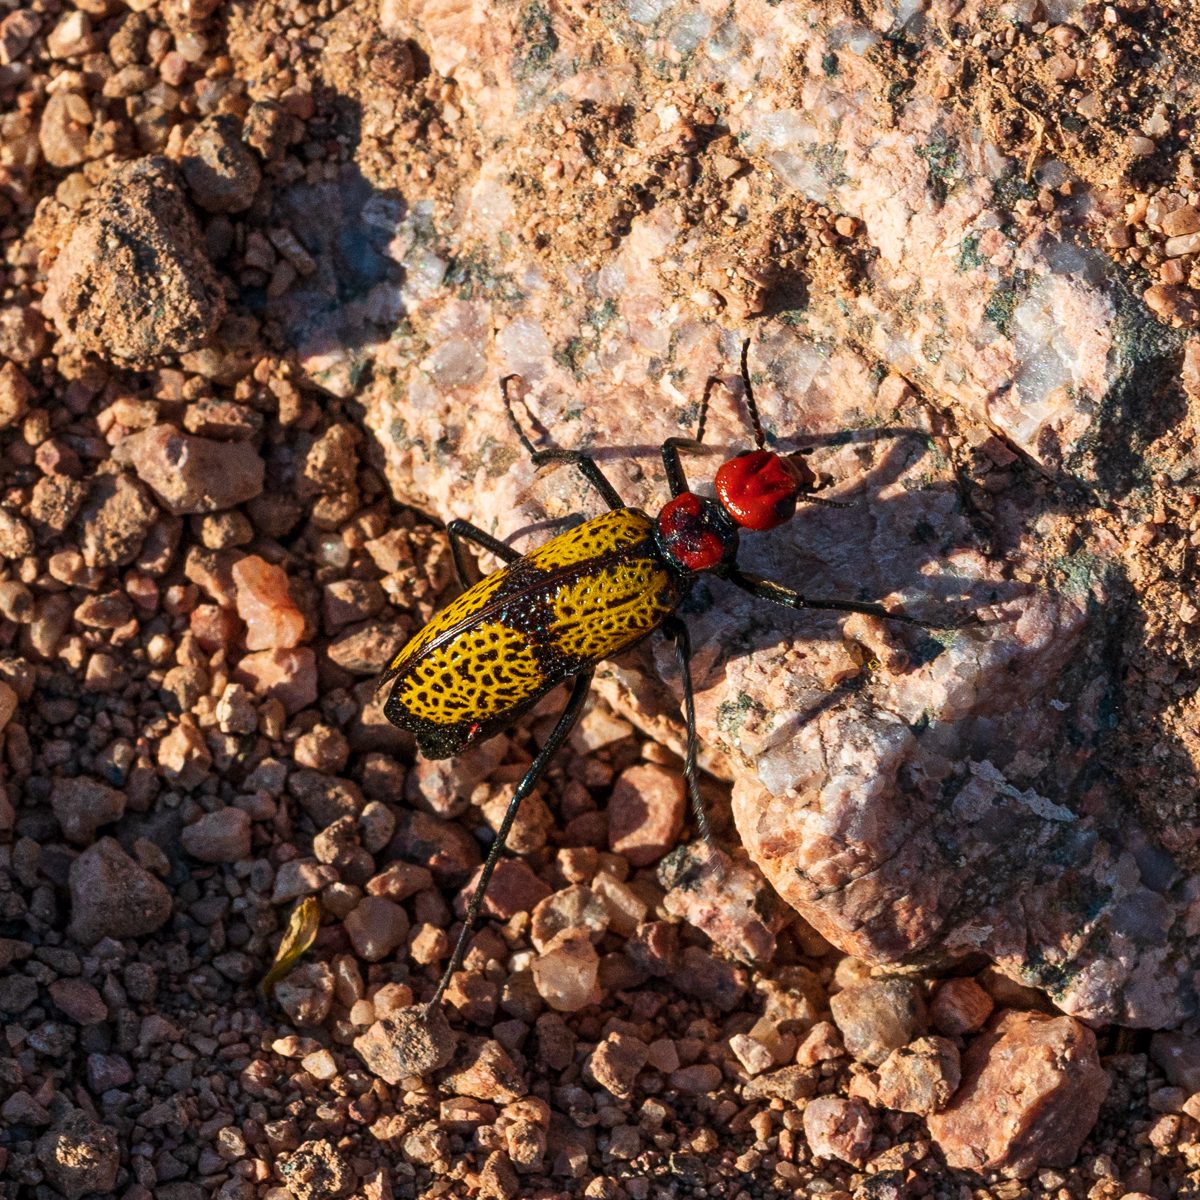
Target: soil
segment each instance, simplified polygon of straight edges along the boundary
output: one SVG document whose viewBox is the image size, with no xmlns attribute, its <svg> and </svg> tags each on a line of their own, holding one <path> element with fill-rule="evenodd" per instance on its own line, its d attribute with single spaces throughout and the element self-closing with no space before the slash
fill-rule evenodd
<svg viewBox="0 0 1200 1200">
<path fill-rule="evenodd" d="M 518 871 L 476 936 L 446 1010 L 465 1050 L 450 1068 L 386 1083 L 354 1046 L 365 1030 L 432 993 L 468 882 L 510 790 L 548 729 L 547 708 L 463 769 L 418 761 L 412 741 L 383 720 L 372 676 L 454 591 L 441 517 L 397 500 L 356 400 L 322 389 L 301 363 L 280 301 L 312 279 L 307 249 L 289 242 L 270 197 L 298 181 L 319 189 L 351 168 L 374 188 L 428 204 L 431 225 L 450 230 L 485 137 L 420 40 L 386 36 L 374 0 L 236 3 L 207 0 L 0 0 L 0 714 L 5 790 L 0 797 L 0 1179 L 9 1197 L 318 1200 L 323 1197 L 795 1197 L 1084 1198 L 1200 1196 L 1200 1105 L 1151 1058 L 1145 1032 L 1095 1031 L 1111 1090 L 1075 1161 L 1017 1180 L 950 1169 L 919 1115 L 876 1106 L 857 1162 L 813 1156 L 802 1115 L 810 1098 L 863 1096 L 874 1067 L 845 1053 L 836 1029 L 798 1097 L 759 1084 L 729 1043 L 768 1022 L 776 1051 L 830 1018 L 828 997 L 870 974 L 789 913 L 753 914 L 776 940 L 771 961 L 737 961 L 666 906 L 670 875 L 609 849 L 604 814 L 627 769 L 680 769 L 679 757 L 598 701 L 522 816 Z M 1097 489 L 1079 515 L 1078 537 L 1106 531 L 1125 576 L 1109 620 L 1125 687 L 1107 763 L 1166 847 L 1200 871 L 1200 609 L 1194 590 L 1199 529 L 1200 350 L 1182 343 L 1200 323 L 1200 253 L 1168 256 L 1161 215 L 1200 205 L 1195 146 L 1200 18 L 1188 0 L 1096 5 L 1086 28 L 1049 21 L 1033 3 L 931 9 L 946 50 L 926 56 L 899 31 L 871 52 L 880 87 L 898 106 L 912 88 L 937 89 L 1012 157 L 1032 164 L 1052 153 L 1099 196 L 1111 219 L 1097 247 L 1132 280 L 1179 353 L 1120 425 L 1131 455 L 1154 467 L 1145 486 Z M 679 305 L 734 326 L 803 308 L 810 295 L 853 297 L 873 252 L 861 221 L 789 196 L 721 124 L 722 95 L 666 70 L 637 92 L 678 106 L 681 120 L 665 132 L 649 109 L 599 102 L 522 124 L 507 150 L 521 236 L 557 287 L 597 267 L 640 215 L 665 205 L 695 232 L 669 283 Z M 83 334 L 69 311 L 52 323 L 47 278 L 122 165 L 157 157 L 181 166 L 153 174 L 187 201 L 223 296 L 190 322 L 144 325 L 91 249 L 58 302 L 83 311 L 101 290 L 112 308 Z M 618 897 L 605 909 L 572 892 L 570 913 L 598 926 L 569 952 L 593 960 L 604 1001 L 555 1012 L 534 983 L 535 906 L 574 887 Z M 537 70 L 556 21 L 591 23 L 613 77 L 645 69 L 607 29 L 603 5 L 528 6 L 517 19 L 518 62 Z M 230 117 L 263 180 L 241 201 L 204 193 L 186 163 L 229 151 L 214 117 Z M 316 894 L 324 917 L 303 965 L 268 999 L 259 988 L 299 897 Z M 470 233 L 450 247 L 450 282 L 504 315 L 514 283 L 491 273 L 485 237 Z M 1019 185 L 1010 216 L 1053 224 L 1073 192 Z M 595 1067 L 595 1047 L 626 1038 L 647 1052 L 627 1087 Z M 988 449 L 956 440 L 951 457 L 981 509 L 997 503 L 976 470 Z M 1045 998 L 967 966 L 998 1007 L 1042 1008 Z M 427 351 L 426 330 L 397 320 L 392 348 L 413 361 Z M 729 840 L 728 785 L 706 778 L 717 834 Z M 824 6 L 869 20 L 858 0 Z M 562 350 L 571 367 L 595 347 Z"/>
</svg>

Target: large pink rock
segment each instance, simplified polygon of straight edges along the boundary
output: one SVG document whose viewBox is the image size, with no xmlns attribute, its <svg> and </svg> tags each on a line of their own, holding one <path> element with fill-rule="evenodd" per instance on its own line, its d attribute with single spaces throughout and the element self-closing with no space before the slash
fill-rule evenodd
<svg viewBox="0 0 1200 1200">
<path fill-rule="evenodd" d="M 941 89 L 962 65 L 939 32 L 949 19 L 987 26 L 979 1 L 872 7 L 747 4 L 624 9 L 604 31 L 551 14 L 531 27 L 514 10 L 471 21 L 442 0 L 383 5 L 382 34 L 418 40 L 434 70 L 452 75 L 475 155 L 451 186 L 455 222 L 438 224 L 424 198 L 400 207 L 355 176 L 281 189 L 275 200 L 316 253 L 314 273 L 269 308 L 313 382 L 362 404 L 394 495 L 446 518 L 466 516 L 525 551 L 546 536 L 548 521 L 597 510 L 598 498 L 572 469 L 536 474 L 513 437 L 496 384 L 505 373 L 523 377 L 517 412 L 539 446 L 591 447 L 626 500 L 656 512 L 666 498 L 657 450 L 664 438 L 693 430 L 706 378 L 717 373 L 705 441 L 722 454 L 749 444 L 736 362 L 742 336 L 751 336 L 756 396 L 770 439 L 805 453 L 825 496 L 855 507 L 803 506 L 788 527 L 743 538 L 743 564 L 816 597 L 873 599 L 936 624 L 977 613 L 978 625 L 933 634 L 869 618 L 775 609 L 714 578 L 699 582 L 684 609 L 692 633 L 699 729 L 707 767 L 733 779 L 737 832 L 764 876 L 831 943 L 873 964 L 942 965 L 980 954 L 1088 1020 L 1167 1027 L 1194 1011 L 1199 955 L 1189 918 L 1200 884 L 1179 853 L 1189 833 L 1138 820 L 1129 798 L 1099 765 L 1113 745 L 1114 697 L 1132 698 L 1108 622 L 1121 543 L 1106 521 L 1081 517 L 1071 473 L 1105 506 L 1149 483 L 1144 404 L 1128 398 L 1160 373 L 1168 344 L 1102 251 L 1112 199 L 1077 185 L 1062 163 L 1008 158 L 998 130 L 946 101 Z M 623 716 L 682 749 L 675 649 L 658 638 L 599 671 L 596 683 Z M 366 126 L 395 106 L 384 79 L 355 80 Z M 909 91 L 895 92 L 893 26 L 923 62 Z M 341 255 L 358 237 L 377 253 L 355 275 Z M 717 460 L 689 455 L 688 477 L 702 488 Z M 658 65 L 675 57 L 688 67 L 667 89 Z"/>
<path fill-rule="evenodd" d="M 926 1117 L 930 1133 L 951 1166 L 976 1171 L 997 1170 L 1024 1179 L 1040 1167 L 1070 1166 L 1096 1121 L 1110 1082 L 1100 1063 L 1092 1030 L 1070 1017 L 1052 1018 L 1042 1014 L 1010 1011 L 1003 1014 L 991 1029 L 972 1040 L 962 1058 L 962 1082 L 947 1108 Z"/>
</svg>

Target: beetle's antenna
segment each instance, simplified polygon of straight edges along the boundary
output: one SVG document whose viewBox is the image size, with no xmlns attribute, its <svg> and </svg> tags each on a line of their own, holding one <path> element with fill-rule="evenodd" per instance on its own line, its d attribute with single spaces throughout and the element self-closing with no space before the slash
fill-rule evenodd
<svg viewBox="0 0 1200 1200">
<path fill-rule="evenodd" d="M 753 392 L 748 364 L 748 351 L 750 344 L 750 338 L 743 339 L 741 350 L 741 375 L 745 391 L 746 400 L 752 423 L 755 439 L 756 449 L 764 449 L 765 437 Z"/>
<path fill-rule="evenodd" d="M 703 442 L 705 428 L 711 393 L 716 385 L 724 382 L 724 376 L 710 375 L 705 384 L 700 405 L 697 429 L 694 440 L 698 443 Z"/>
<path fill-rule="evenodd" d="M 509 392 L 509 385 L 513 380 L 522 379 L 519 374 L 514 373 L 503 377 L 500 382 L 500 388 L 507 416 L 511 425 L 523 446 L 531 456 L 536 455 L 536 449 L 518 421 L 514 411 L 512 398 Z"/>
</svg>

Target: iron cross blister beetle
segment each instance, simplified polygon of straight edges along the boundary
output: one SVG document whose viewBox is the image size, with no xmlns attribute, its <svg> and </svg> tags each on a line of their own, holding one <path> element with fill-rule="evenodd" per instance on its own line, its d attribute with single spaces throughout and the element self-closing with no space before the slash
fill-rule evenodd
<svg viewBox="0 0 1200 1200">
<path fill-rule="evenodd" d="M 580 716 L 596 665 L 660 629 L 675 643 L 680 668 L 687 735 L 684 772 L 700 832 L 708 836 L 697 784 L 697 741 L 688 631 L 675 611 L 701 573 L 714 573 L 751 594 L 794 609 L 823 609 L 862 614 L 918 625 L 925 624 L 872 603 L 813 598 L 737 567 L 740 531 L 768 531 L 792 518 L 798 502 L 832 503 L 811 494 L 816 478 L 801 460 L 767 451 L 750 378 L 747 340 L 741 347 L 741 376 L 756 447 L 725 461 L 715 474 L 715 500 L 688 490 L 680 452 L 701 450 L 709 397 L 720 376 L 709 377 L 702 395 L 696 438 L 668 438 L 661 448 L 671 498 L 656 517 L 625 505 L 592 457 L 577 451 L 535 448 L 514 415 L 507 376 L 500 385 L 509 419 L 535 466 L 572 464 L 601 496 L 609 511 L 573 527 L 523 556 L 466 520 L 452 520 L 447 527 L 456 572 L 465 581 L 464 541 L 472 541 L 497 556 L 505 566 L 466 589 L 401 648 L 378 684 L 389 689 L 383 712 L 393 724 L 414 733 L 420 752 L 430 759 L 453 757 L 472 744 L 508 729 L 554 687 L 573 679 L 571 693 L 557 723 L 517 786 L 487 856 L 453 953 L 426 1011 L 435 1010 L 462 961 L 489 882 L 521 802 L 529 794 Z"/>
</svg>

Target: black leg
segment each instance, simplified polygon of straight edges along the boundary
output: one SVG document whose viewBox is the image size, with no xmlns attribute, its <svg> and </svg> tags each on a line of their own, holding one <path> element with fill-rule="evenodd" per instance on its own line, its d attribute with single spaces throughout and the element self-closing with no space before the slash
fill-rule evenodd
<svg viewBox="0 0 1200 1200">
<path fill-rule="evenodd" d="M 446 525 L 454 565 L 459 584 L 466 589 L 470 582 L 470 575 L 467 569 L 468 562 L 464 546 L 465 541 L 471 541 L 492 553 L 506 563 L 516 562 L 521 556 L 518 552 L 471 523 L 462 519 L 454 519 Z"/>
<path fill-rule="evenodd" d="M 716 384 L 724 382 L 724 377 L 714 375 L 707 378 L 702 396 L 696 434 L 694 439 L 675 437 L 667 439 L 662 445 L 662 454 L 667 480 L 673 497 L 689 490 L 680 457 L 680 451 L 699 452 L 706 448 L 702 446 L 707 415 L 712 389 Z M 762 450 L 765 439 L 754 395 L 748 364 L 749 339 L 744 339 L 741 347 L 740 370 L 748 412 L 750 416 L 756 447 Z"/>
<path fill-rule="evenodd" d="M 667 439 L 662 446 L 662 454 L 666 477 L 673 498 L 689 490 L 680 457 L 680 451 L 701 452 L 709 448 L 703 446 L 704 433 L 711 392 L 715 385 L 724 382 L 724 376 L 710 375 L 706 381 L 702 396 L 695 438 L 673 437 Z"/>
<path fill-rule="evenodd" d="M 714 447 L 706 447 L 698 440 L 680 437 L 670 437 L 662 445 L 662 454 L 667 482 L 672 496 L 675 497 L 689 490 L 685 474 L 681 462 L 680 451 L 697 452 L 715 451 Z"/>
<path fill-rule="evenodd" d="M 732 568 L 728 575 L 729 580 L 750 594 L 772 602 L 795 609 L 820 609 L 858 613 L 896 621 L 923 628 L 943 628 L 947 627 L 927 623 L 908 616 L 889 611 L 882 606 L 874 603 L 811 598 L 768 579 Z"/>
<path fill-rule="evenodd" d="M 593 459 L 579 451 L 556 449 L 537 450 L 517 420 L 509 390 L 509 383 L 520 376 L 510 375 L 503 378 L 500 385 L 507 416 L 520 441 L 530 456 L 535 467 L 540 467 L 549 463 L 567 463 L 576 467 L 584 477 L 599 493 L 609 508 L 615 510 L 625 507 L 619 495 Z"/>
<path fill-rule="evenodd" d="M 425 1011 L 431 1013 L 438 1008 L 454 974 L 460 967 L 465 956 L 468 940 L 477 920 L 487 887 L 522 800 L 531 792 L 550 761 L 566 739 L 578 718 L 591 685 L 593 672 L 589 670 L 575 677 L 571 695 L 555 727 L 516 788 L 485 860 L 478 884 L 468 905 L 462 930 L 435 992 Z"/>
<path fill-rule="evenodd" d="M 613 510 L 624 508 L 624 503 L 612 484 L 606 478 L 598 465 L 590 456 L 578 451 L 551 448 L 532 452 L 532 460 L 536 468 L 551 463 L 565 463 L 575 466 L 583 476 L 600 494 L 607 506 Z"/>
<path fill-rule="evenodd" d="M 663 631 L 675 644 L 680 668 L 686 729 L 686 742 L 684 775 L 699 835 L 711 850 L 715 847 L 707 815 L 699 789 L 697 767 L 698 743 L 695 712 L 694 691 L 690 668 L 691 647 L 690 638 L 686 624 L 676 616 L 669 616 L 663 623 Z"/>
<path fill-rule="evenodd" d="M 830 500 L 810 494 L 804 493 L 797 496 L 798 503 L 812 503 L 842 509 L 849 509 L 857 506 L 856 502 L 839 502 Z"/>
</svg>

